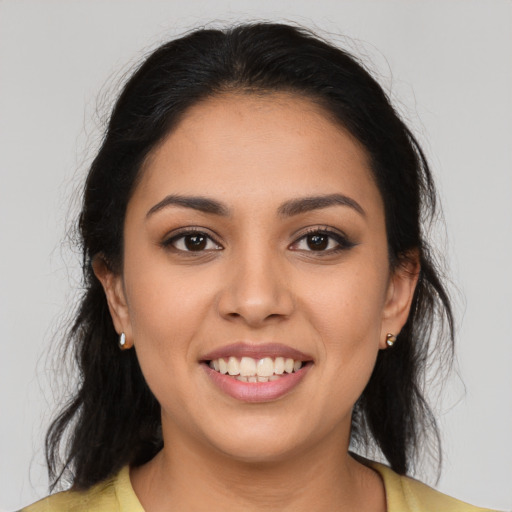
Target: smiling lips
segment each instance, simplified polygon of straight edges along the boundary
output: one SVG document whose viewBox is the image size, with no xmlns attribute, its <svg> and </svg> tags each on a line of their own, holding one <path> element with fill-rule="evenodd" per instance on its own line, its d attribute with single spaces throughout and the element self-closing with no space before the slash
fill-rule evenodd
<svg viewBox="0 0 512 512">
<path fill-rule="evenodd" d="M 262 402 L 275 400 L 291 391 L 302 379 L 312 365 L 312 358 L 290 347 L 278 344 L 250 345 L 243 343 L 237 343 L 214 351 L 208 354 L 201 360 L 203 367 L 215 385 L 225 393 L 236 399 L 248 402 Z"/>
</svg>

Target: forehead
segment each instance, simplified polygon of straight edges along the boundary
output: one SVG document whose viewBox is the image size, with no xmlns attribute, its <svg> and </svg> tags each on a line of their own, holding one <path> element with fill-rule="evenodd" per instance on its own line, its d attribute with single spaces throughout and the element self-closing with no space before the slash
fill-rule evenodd
<svg viewBox="0 0 512 512">
<path fill-rule="evenodd" d="M 227 203 L 240 199 L 258 198 L 269 201 L 291 197 L 339 192 L 356 196 L 358 201 L 380 203 L 380 196 L 374 183 L 367 155 L 363 147 L 319 105 L 309 99 L 285 93 L 259 94 L 225 94 L 204 100 L 190 108 L 178 124 L 151 153 L 143 166 L 141 179 L 134 195 L 152 196 L 153 201 L 168 193 L 216 195 Z"/>
</svg>

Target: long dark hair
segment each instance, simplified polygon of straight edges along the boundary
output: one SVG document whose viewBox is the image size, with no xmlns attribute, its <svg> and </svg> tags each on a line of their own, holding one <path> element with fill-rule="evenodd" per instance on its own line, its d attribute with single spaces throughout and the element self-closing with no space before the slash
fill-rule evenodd
<svg viewBox="0 0 512 512">
<path fill-rule="evenodd" d="M 453 353 L 453 318 L 449 300 L 425 237 L 424 227 L 436 213 L 436 196 L 431 173 L 419 144 L 392 107 L 381 87 L 355 58 L 303 29 L 280 24 L 259 23 L 238 26 L 225 30 L 201 29 L 161 46 L 146 59 L 127 82 L 112 111 L 102 145 L 91 166 L 85 186 L 78 228 L 83 256 L 84 291 L 68 340 L 73 349 L 79 372 L 78 388 L 47 431 L 46 454 L 52 488 L 65 476 L 76 489 L 85 489 L 117 472 L 124 464 L 139 465 L 151 459 L 162 447 L 160 407 L 144 380 L 134 350 L 120 352 L 102 286 L 93 273 L 91 261 L 100 253 L 113 271 L 121 272 L 123 253 L 123 225 L 127 204 L 137 183 L 142 162 L 152 150 L 169 132 L 192 105 L 208 97 L 232 91 L 247 93 L 282 91 L 297 94 L 317 102 L 362 144 L 370 158 L 373 174 L 384 202 L 390 264 L 399 266 L 413 249 L 419 252 L 421 270 L 409 318 L 392 350 L 380 351 L 373 373 L 353 412 L 352 439 L 354 446 L 379 448 L 393 469 L 401 474 L 409 472 L 426 434 L 439 443 L 435 421 L 422 393 L 426 363 L 433 348 L 443 358 Z M 449 328 L 443 339 L 433 328 L 436 319 Z"/>
</svg>

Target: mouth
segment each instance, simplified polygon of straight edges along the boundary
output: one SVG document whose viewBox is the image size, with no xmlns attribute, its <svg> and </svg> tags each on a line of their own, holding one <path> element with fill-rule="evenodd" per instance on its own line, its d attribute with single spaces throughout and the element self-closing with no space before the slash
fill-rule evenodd
<svg viewBox="0 0 512 512">
<path fill-rule="evenodd" d="M 313 359 L 299 351 L 279 344 L 251 345 L 243 343 L 237 343 L 212 352 L 201 359 L 200 363 L 213 383 L 224 393 L 238 400 L 249 402 L 263 402 L 275 400 L 287 394 L 299 384 L 313 365 Z"/>
</svg>

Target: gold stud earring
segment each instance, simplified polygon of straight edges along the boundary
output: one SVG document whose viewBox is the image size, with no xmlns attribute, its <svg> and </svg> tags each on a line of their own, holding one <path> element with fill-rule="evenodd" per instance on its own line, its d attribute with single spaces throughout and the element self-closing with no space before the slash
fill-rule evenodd
<svg viewBox="0 0 512 512">
<path fill-rule="evenodd" d="M 396 335 L 389 333 L 387 333 L 386 338 L 386 343 L 387 347 L 392 347 L 396 341 Z"/>
</svg>

